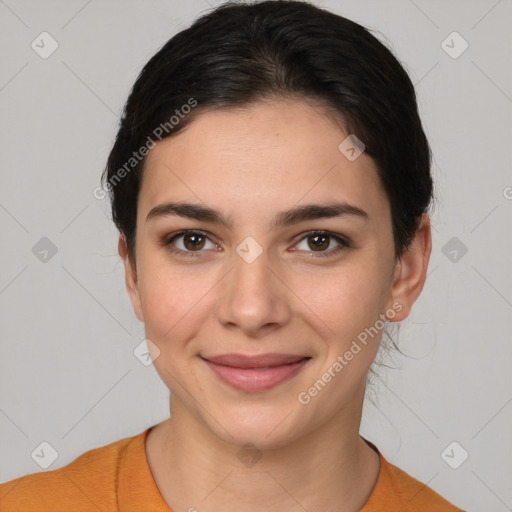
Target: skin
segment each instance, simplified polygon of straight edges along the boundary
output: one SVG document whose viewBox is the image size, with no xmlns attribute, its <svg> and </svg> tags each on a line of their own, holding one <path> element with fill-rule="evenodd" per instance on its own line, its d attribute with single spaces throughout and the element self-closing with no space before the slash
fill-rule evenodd
<svg viewBox="0 0 512 512">
<path fill-rule="evenodd" d="M 162 497 L 174 511 L 262 511 L 357 511 L 364 505 L 378 478 L 379 455 L 358 435 L 367 373 L 377 351 L 382 330 L 306 405 L 299 402 L 297 394 L 311 387 L 363 331 L 391 309 L 396 313 L 390 321 L 405 320 L 423 287 L 431 248 L 430 221 L 425 213 L 415 237 L 401 259 L 395 261 L 389 201 L 379 181 L 373 160 L 364 153 L 352 162 L 337 149 L 348 134 L 305 100 L 282 100 L 255 104 L 241 109 L 216 110 L 200 114 L 184 131 L 157 144 L 148 155 L 138 203 L 136 247 L 136 271 L 127 253 L 123 236 L 119 240 L 119 253 L 124 262 L 126 283 L 136 316 L 145 324 L 146 336 L 159 350 L 152 349 L 155 368 L 171 392 L 171 417 L 153 428 L 147 438 L 145 454 Z M 234 352 L 253 355 L 271 352 L 302 354 L 312 358 L 296 376 L 272 389 L 259 392 L 238 391 L 221 382 L 200 357 Z M 343 201 L 367 211 L 367 220 L 353 215 L 309 220 L 271 230 L 271 221 L 278 212 L 306 204 L 324 204 L 330 201 Z M 151 208 L 169 201 L 186 201 L 221 210 L 233 223 L 232 227 L 170 215 L 145 221 Z M 195 258 L 173 253 L 158 242 L 183 229 L 205 230 L 208 237 Z M 329 237 L 319 253 L 308 234 L 310 230 L 326 230 L 350 238 L 352 246 L 322 258 L 340 244 Z M 250 235 L 264 250 L 252 263 L 247 263 L 235 250 Z M 252 466 L 245 465 L 237 455 L 244 444 L 252 442 L 261 458 Z M 175 248 L 195 252 L 189 237 L 175 239 Z M 400 304 L 400 313 L 392 305 Z"/>
</svg>

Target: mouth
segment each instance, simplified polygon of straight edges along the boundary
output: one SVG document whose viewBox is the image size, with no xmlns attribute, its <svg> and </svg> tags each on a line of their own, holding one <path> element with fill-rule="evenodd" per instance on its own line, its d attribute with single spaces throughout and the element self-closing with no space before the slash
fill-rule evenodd
<svg viewBox="0 0 512 512">
<path fill-rule="evenodd" d="M 200 357 L 221 381 L 236 389 L 251 392 L 264 391 L 272 388 L 292 378 L 301 371 L 311 358 L 307 356 L 287 354 L 266 354 L 258 356 L 248 356 L 240 354 L 227 354 L 219 356 Z"/>
</svg>

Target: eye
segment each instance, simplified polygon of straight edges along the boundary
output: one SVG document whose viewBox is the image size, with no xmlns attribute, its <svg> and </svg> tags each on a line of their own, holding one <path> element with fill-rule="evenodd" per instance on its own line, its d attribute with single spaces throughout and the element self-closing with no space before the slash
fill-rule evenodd
<svg viewBox="0 0 512 512">
<path fill-rule="evenodd" d="M 306 252 L 315 253 L 313 257 L 320 256 L 320 257 L 331 256 L 338 253 L 344 249 L 352 246 L 349 240 L 337 234 L 325 231 L 312 231 L 314 232 L 307 233 L 300 241 L 296 247 L 300 250 L 306 250 Z M 337 245 L 333 250 L 332 246 L 334 241 Z M 299 244 L 304 244 L 305 248 L 301 249 Z M 308 248 L 313 250 L 309 251 L 308 252 Z M 331 250 L 327 250 L 330 246 Z"/>
<path fill-rule="evenodd" d="M 346 238 L 340 235 L 326 231 L 312 231 L 304 235 L 292 251 L 300 250 L 310 253 L 308 257 L 321 257 L 332 256 L 339 253 L 344 249 L 352 246 L 350 241 Z M 192 230 L 186 230 L 175 234 L 162 240 L 160 244 L 167 247 L 171 252 L 188 257 L 200 257 L 204 253 L 203 249 L 208 249 L 207 244 L 211 244 L 210 249 L 218 249 L 219 246 L 211 241 L 208 235 L 204 232 Z M 306 247 L 300 248 L 301 243 Z M 336 244 L 334 248 L 331 247 Z"/>
<path fill-rule="evenodd" d="M 203 250 L 209 241 L 211 248 L 215 249 L 219 246 L 213 243 L 205 233 L 198 231 L 183 231 L 163 240 L 161 244 L 168 247 L 171 252 L 180 254 L 187 257 L 197 257 Z"/>
</svg>

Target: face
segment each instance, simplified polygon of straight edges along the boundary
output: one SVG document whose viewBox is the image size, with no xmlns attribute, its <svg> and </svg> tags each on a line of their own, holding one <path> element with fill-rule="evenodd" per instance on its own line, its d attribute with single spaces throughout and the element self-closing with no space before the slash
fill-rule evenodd
<svg viewBox="0 0 512 512">
<path fill-rule="evenodd" d="M 125 262 L 127 287 L 138 319 L 144 322 L 156 369 L 171 392 L 171 413 L 229 443 L 279 447 L 328 425 L 358 421 L 367 372 L 376 354 L 385 320 L 397 321 L 406 317 L 422 286 L 430 248 L 429 230 L 422 228 L 410 251 L 401 261 L 395 261 L 389 201 L 379 181 L 373 160 L 364 153 L 351 160 L 338 147 L 348 135 L 308 103 L 292 100 L 200 114 L 184 131 L 157 144 L 148 155 L 138 203 L 135 270 L 130 266 L 122 238 L 118 247 Z"/>
</svg>

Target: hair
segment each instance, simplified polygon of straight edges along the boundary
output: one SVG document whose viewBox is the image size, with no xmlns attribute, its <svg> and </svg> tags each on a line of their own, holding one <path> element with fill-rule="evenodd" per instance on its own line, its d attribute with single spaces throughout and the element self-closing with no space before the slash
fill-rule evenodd
<svg viewBox="0 0 512 512">
<path fill-rule="evenodd" d="M 251 104 L 276 99 L 301 99 L 320 106 L 330 115 L 334 115 L 348 134 L 353 134 L 364 144 L 366 154 L 372 158 L 390 204 L 396 259 L 401 256 L 415 235 L 422 213 L 426 212 L 432 200 L 431 151 L 420 120 L 414 87 L 407 73 L 392 52 L 364 27 L 350 20 L 304 1 L 271 0 L 254 3 L 228 2 L 200 17 L 188 28 L 174 35 L 144 66 L 132 88 L 122 114 L 117 135 L 102 176 L 102 186 L 109 192 L 114 223 L 125 240 L 130 261 L 135 264 L 135 247 L 137 204 L 147 152 L 155 137 L 160 140 L 180 132 L 202 112 L 214 109 L 242 108 Z"/>
</svg>

